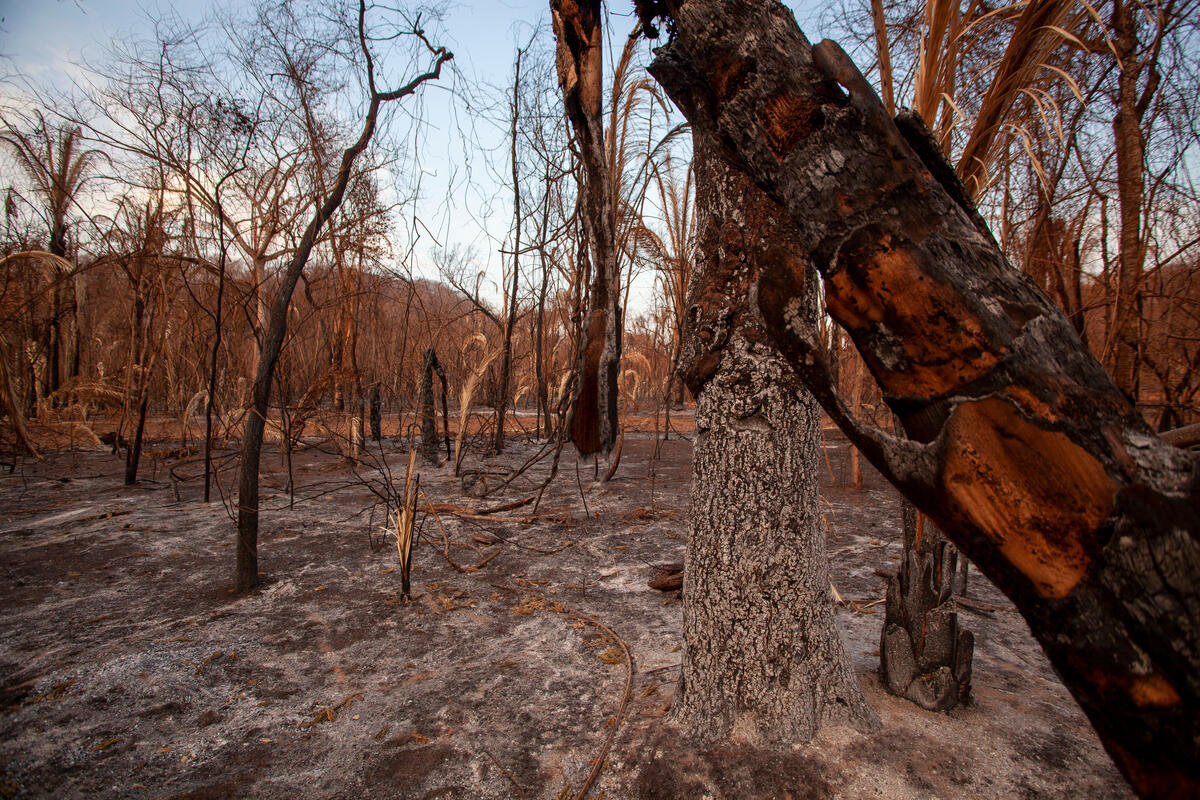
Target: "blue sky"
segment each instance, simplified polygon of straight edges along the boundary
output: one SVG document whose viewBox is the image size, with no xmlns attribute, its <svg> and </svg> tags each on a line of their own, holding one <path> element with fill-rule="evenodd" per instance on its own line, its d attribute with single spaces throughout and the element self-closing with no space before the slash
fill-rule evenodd
<svg viewBox="0 0 1200 800">
<path fill-rule="evenodd" d="M 109 39 L 137 29 L 144 29 L 147 19 L 161 15 L 163 9 L 172 9 L 186 20 L 199 20 L 217 3 L 212 0 L 177 0 L 170 2 L 150 0 L 0 0 L 0 53 L 13 57 L 17 65 L 31 73 L 89 57 L 98 57 Z M 449 2 L 445 28 L 462 69 L 480 75 L 504 75 L 510 63 L 515 29 L 548 17 L 548 0 L 481 0 L 477 2 Z M 632 2 L 612 2 L 609 10 L 614 16 L 631 14 Z M 816 0 L 786 3 L 794 9 L 817 8 L 822 4 Z"/>
<path fill-rule="evenodd" d="M 80 75 L 78 64 L 101 61 L 111 40 L 146 34 L 155 19 L 172 12 L 187 21 L 200 21 L 222 2 L 211 0 L 0 0 L 0 53 L 9 61 L 0 71 L 9 74 L 16 70 L 36 86 L 70 87 L 72 78 Z M 498 278 L 500 241 L 507 231 L 509 198 L 500 196 L 506 189 L 487 175 L 481 161 L 471 165 L 473 192 L 462 184 L 448 186 L 449 175 L 463 175 L 463 143 L 456 140 L 462 117 L 453 118 L 445 81 L 424 99 L 422 113 L 429 122 L 421 148 L 422 190 L 427 196 L 419 212 L 440 244 L 456 244 L 474 249 L 482 268 Z M 515 46 L 526 41 L 533 25 L 548 20 L 548 0 L 481 0 L 479 2 L 448 2 L 439 40 L 455 52 L 455 68 L 467 84 L 504 86 L 510 76 Z M 615 41 L 632 27 L 632 2 L 612 2 L 609 7 Z M 420 271 L 433 278 L 427 261 L 434 241 L 419 242 L 417 252 L 426 267 Z M 497 212 L 492 219 L 481 217 L 489 193 L 497 196 Z M 650 301 L 648 283 L 640 289 L 638 306 L 645 308 Z M 788 5 L 815 8 L 813 0 Z M 12 91 L 0 85 L 0 98 Z"/>
<path fill-rule="evenodd" d="M 13 65 L 37 82 L 53 78 L 55 72 L 67 70 L 71 64 L 101 58 L 110 39 L 149 29 L 149 21 L 171 10 L 185 20 L 198 21 L 220 4 L 219 0 L 176 0 L 172 2 L 125 0 L 0 0 L 0 53 L 11 58 Z M 455 52 L 457 67 L 467 74 L 503 81 L 510 68 L 513 42 L 531 24 L 548 17 L 548 0 L 488 0 L 484 2 L 448 3 L 444 27 L 447 37 L 446 44 Z"/>
</svg>

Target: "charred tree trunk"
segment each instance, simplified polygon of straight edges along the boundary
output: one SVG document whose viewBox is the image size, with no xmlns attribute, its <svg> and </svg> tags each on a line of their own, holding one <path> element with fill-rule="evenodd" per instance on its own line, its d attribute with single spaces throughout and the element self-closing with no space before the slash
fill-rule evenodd
<svg viewBox="0 0 1200 800">
<path fill-rule="evenodd" d="M 139 409 L 133 438 L 126 450 L 126 461 L 124 479 L 124 485 L 129 486 L 136 483 L 138 470 L 142 449 L 144 430 L 148 407 L 148 397 L 143 394 Z M 147 390 L 143 389 L 143 393 Z"/>
<path fill-rule="evenodd" d="M 672 714 L 692 738 L 707 742 L 732 735 L 765 745 L 783 745 L 810 739 L 822 724 L 836 722 L 870 723 L 872 718 L 834 625 L 824 535 L 816 505 L 820 412 L 768 338 L 742 290 L 752 286 L 762 260 L 789 257 L 786 237 L 774 236 L 787 219 L 780 208 L 742 176 L 728 167 L 702 135 L 694 137 L 694 166 L 697 183 L 698 254 L 690 292 L 682 367 L 697 403 L 690 532 L 684 574 L 684 658 Z M 813 283 L 797 303 L 802 324 L 815 325 L 816 298 Z"/>
<path fill-rule="evenodd" d="M 557 42 L 557 71 L 566 113 L 574 132 L 584 172 L 581 223 L 591 251 L 592 272 L 586 319 L 579 349 L 579 378 L 569 424 L 571 438 L 583 456 L 602 450 L 611 451 L 618 437 L 618 382 L 622 327 L 612 182 L 605 149 L 602 110 L 602 17 L 600 0 L 551 0 L 552 19 Z"/>
<path fill-rule="evenodd" d="M 1144 198 L 1145 148 L 1142 120 L 1158 82 L 1153 62 L 1144 65 L 1139 40 L 1140 8 L 1130 0 L 1115 0 L 1112 13 L 1113 43 L 1118 65 L 1117 111 L 1113 123 L 1115 147 L 1120 228 L 1119 237 L 1119 260 L 1113 333 L 1113 376 L 1117 386 L 1136 401 L 1140 368 L 1139 331 L 1141 320 L 1145 250 L 1141 228 L 1142 207 Z M 1141 75 L 1147 65 L 1152 71 L 1151 82 L 1141 100 L 1139 86 Z"/>
<path fill-rule="evenodd" d="M 720 143 L 728 158 L 788 211 L 798 242 L 824 278 L 826 308 L 851 336 L 910 438 L 904 441 L 857 423 L 831 384 L 819 345 L 795 318 L 807 285 L 807 265 L 783 261 L 766 263 L 751 293 L 772 339 L 855 445 L 1013 600 L 1123 772 L 1143 796 L 1200 797 L 1200 461 L 1156 438 L 1085 348 L 1060 310 L 1009 264 L 962 197 L 961 184 L 944 178 L 947 165 L 892 121 L 864 78 L 836 43 L 809 44 L 786 9 L 772 0 L 685 0 L 654 5 L 670 7 L 675 37 L 659 54 L 653 72 L 696 127 Z"/>
<path fill-rule="evenodd" d="M 448 397 L 448 385 L 445 372 L 440 362 L 437 367 L 437 372 L 441 388 L 441 396 L 444 442 L 448 459 L 452 459 L 451 444 L 448 423 L 449 425 Z"/>
<path fill-rule="evenodd" d="M 513 186 L 514 234 L 512 253 L 512 270 L 511 283 L 507 291 L 497 406 L 497 421 L 493 443 L 494 452 L 499 453 L 503 450 L 505 421 L 511 395 L 512 345 L 517 318 L 520 258 L 522 243 L 522 198 L 519 169 L 518 138 L 519 134 L 522 69 L 522 60 L 527 48 L 518 48 L 515 59 L 513 87 L 510 106 L 510 163 Z"/>
<path fill-rule="evenodd" d="M 548 188 L 551 184 L 550 164 L 547 160 L 542 181 L 547 188 L 544 193 L 539 234 L 539 258 L 541 270 L 541 280 L 538 295 L 534 340 L 535 356 L 535 376 L 537 400 L 537 436 L 548 438 L 552 435 L 548 397 L 548 385 L 544 355 L 545 347 L 545 309 L 549 285 L 550 269 L 546 252 L 546 236 L 549 225 L 549 218 L 551 193 Z"/>
<path fill-rule="evenodd" d="M 369 408 L 370 430 L 372 440 L 377 441 L 381 440 L 381 429 L 382 419 L 381 406 L 380 387 L 379 383 L 374 383 L 371 387 L 369 395 Z"/>
<path fill-rule="evenodd" d="M 203 452 L 204 466 L 203 499 L 207 504 L 211 498 L 213 426 L 213 416 L 215 407 L 220 353 L 222 344 L 224 296 L 226 283 L 227 252 L 225 238 L 225 227 L 219 224 L 218 231 L 219 255 L 218 260 L 217 292 L 213 315 L 214 337 L 208 365 L 207 388 L 205 402 L 205 428 Z M 225 176 L 217 185 L 214 197 L 219 218 L 224 216 L 220 195 L 220 188 L 228 176 Z"/>
<path fill-rule="evenodd" d="M 436 467 L 439 463 L 438 451 L 439 447 L 433 381 L 433 375 L 436 371 L 442 381 L 443 389 L 443 403 L 445 403 L 445 374 L 433 348 L 427 348 L 424 355 L 424 362 L 419 397 L 419 405 L 421 421 L 421 455 Z M 447 415 L 443 412 L 443 419 Z"/>
<path fill-rule="evenodd" d="M 82 326 L 80 318 L 86 294 L 83 285 L 83 276 L 76 271 L 72 274 L 71 281 L 71 353 L 71 358 L 68 377 L 73 380 L 80 378 L 82 350 Z"/>
<path fill-rule="evenodd" d="M 545 344 L 545 305 L 548 288 L 549 267 L 542 256 L 542 278 L 538 301 L 535 331 L 535 374 L 537 398 L 538 426 L 537 434 L 539 438 L 543 436 L 547 438 L 551 437 L 551 424 L 548 397 L 548 384 L 545 372 L 544 354 Z"/>
<path fill-rule="evenodd" d="M 952 597 L 957 573 L 958 554 L 953 545 L 911 503 L 904 501 L 904 547 L 902 563 L 898 574 L 889 578 L 886 597 L 886 614 L 880 648 L 882 677 L 889 691 L 931 711 L 947 711 L 969 699 L 974 640 L 972 633 L 960 629 Z"/>
<path fill-rule="evenodd" d="M 51 303 L 48 361 L 48 374 L 47 397 L 61 387 L 62 318 L 64 311 L 64 282 L 68 274 L 56 263 L 51 269 L 52 284 L 50 293 Z M 49 248 L 51 254 L 65 259 L 67 255 L 67 229 L 65 217 L 59 218 L 57 216 L 52 227 Z"/>
</svg>

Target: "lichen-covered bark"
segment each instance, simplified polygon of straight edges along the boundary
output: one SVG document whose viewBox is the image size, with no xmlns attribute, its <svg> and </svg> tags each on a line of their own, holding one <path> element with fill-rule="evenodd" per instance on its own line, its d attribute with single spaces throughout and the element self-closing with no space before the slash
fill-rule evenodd
<svg viewBox="0 0 1200 800">
<path fill-rule="evenodd" d="M 697 182 L 698 255 L 689 298 L 683 366 L 697 401 L 690 528 L 684 580 L 685 651 L 672 716 L 694 738 L 704 742 L 730 736 L 764 745 L 786 745 L 811 738 L 822 724 L 832 722 L 867 724 L 873 720 L 834 626 L 823 530 L 817 508 L 819 408 L 764 333 L 741 287 L 753 283 L 760 261 L 777 256 L 764 245 L 784 219 L 781 211 L 747 180 L 727 167 L 709 144 L 698 138 L 694 145 Z M 806 297 L 810 323 L 815 323 L 815 294 Z"/>
<path fill-rule="evenodd" d="M 727 158 L 787 210 L 797 242 L 823 277 L 827 309 L 852 337 L 910 438 L 901 441 L 855 423 L 831 383 L 820 350 L 801 317 L 807 268 L 782 260 L 763 268 L 751 291 L 772 340 L 859 449 L 933 520 L 1015 603 L 1134 788 L 1145 796 L 1200 797 L 1200 461 L 1156 439 L 1081 343 L 1068 320 L 1032 282 L 1016 271 L 900 131 L 849 58 L 831 41 L 812 47 L 776 0 L 668 1 L 674 35 L 651 70 L 696 128 L 720 143 Z"/>
</svg>

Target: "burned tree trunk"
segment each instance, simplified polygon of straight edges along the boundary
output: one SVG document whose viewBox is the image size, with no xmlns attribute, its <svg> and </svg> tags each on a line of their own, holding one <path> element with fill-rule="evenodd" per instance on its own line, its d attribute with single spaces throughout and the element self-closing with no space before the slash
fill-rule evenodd
<svg viewBox="0 0 1200 800">
<path fill-rule="evenodd" d="M 682 369 L 697 402 L 690 532 L 684 572 L 684 656 L 672 716 L 693 739 L 707 742 L 732 735 L 765 745 L 785 745 L 810 739 L 823 723 L 844 722 L 866 725 L 874 721 L 834 626 L 824 534 L 816 504 L 820 411 L 768 338 L 742 290 L 753 285 L 761 261 L 788 257 L 786 237 L 773 238 L 787 218 L 775 203 L 724 163 L 714 146 L 699 135 L 694 138 L 699 243 L 688 306 Z M 816 325 L 815 283 L 799 301 L 804 324 Z"/>
<path fill-rule="evenodd" d="M 124 485 L 128 486 L 136 484 L 142 448 L 149 398 L 144 395 L 139 406 L 138 415 L 133 438 L 126 452 L 126 460 L 124 478 Z"/>
<path fill-rule="evenodd" d="M 371 436 L 372 440 L 377 441 L 381 440 L 382 412 L 380 392 L 380 387 L 379 383 L 373 383 L 369 393 L 369 421 Z"/>
<path fill-rule="evenodd" d="M 583 169 L 581 223 L 591 251 L 592 277 L 589 289 L 587 314 L 579 349 L 579 378 L 569 421 L 571 439 L 582 454 L 612 450 L 618 435 L 618 382 L 622 327 L 612 182 L 605 149 L 602 110 L 602 17 L 600 0 L 551 0 L 552 19 L 557 42 L 556 64 L 567 116 L 573 129 Z"/>
<path fill-rule="evenodd" d="M 432 375 L 436 372 L 441 380 L 443 389 L 443 404 L 445 404 L 446 386 L 444 370 L 433 348 L 427 348 L 424 355 L 424 363 L 420 388 L 419 404 L 421 419 L 421 455 L 434 466 L 439 464 L 438 450 L 439 446 Z M 443 410 L 443 419 L 447 416 Z"/>
<path fill-rule="evenodd" d="M 397 89 L 381 92 L 376 85 L 365 29 L 366 4 L 359 0 L 359 44 L 366 58 L 370 97 L 358 139 L 343 151 L 337 173 L 329 193 L 316 208 L 283 273 L 264 338 L 243 435 L 239 481 L 236 560 L 235 574 L 237 591 L 246 592 L 258 585 L 259 479 L 263 440 L 269 407 L 272 381 L 288 327 L 288 314 L 292 295 L 322 229 L 341 204 L 350 180 L 353 164 L 373 138 L 382 104 L 412 95 L 425 82 L 439 78 L 442 65 L 454 57 L 446 48 L 434 48 L 426 42 L 433 58 L 433 67 Z"/>
<path fill-rule="evenodd" d="M 782 260 L 765 265 L 751 291 L 768 333 L 855 445 L 1013 600 L 1135 790 L 1146 796 L 1200 797 L 1200 461 L 1158 440 L 1082 344 L 1061 311 L 1009 264 L 959 196 L 935 157 L 921 157 L 843 51 L 830 41 L 811 47 L 786 9 L 773 0 L 668 0 L 674 38 L 660 53 L 653 72 L 695 126 L 721 144 L 726 157 L 787 210 L 799 243 L 823 276 L 827 310 L 848 331 L 910 437 L 902 441 L 856 423 L 832 385 L 818 344 L 798 318 L 808 265 Z"/>
<path fill-rule="evenodd" d="M 904 501 L 904 554 L 898 574 L 888 578 L 885 622 L 881 637 L 881 670 L 887 690 L 932 711 L 946 711 L 969 699 L 974 641 L 971 632 L 960 629 L 952 597 L 956 578 L 958 555 L 953 545 L 910 503 Z"/>
</svg>

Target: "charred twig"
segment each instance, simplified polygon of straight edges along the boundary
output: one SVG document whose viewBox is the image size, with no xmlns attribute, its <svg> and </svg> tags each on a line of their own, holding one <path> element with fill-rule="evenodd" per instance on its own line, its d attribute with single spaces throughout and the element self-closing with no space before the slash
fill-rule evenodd
<svg viewBox="0 0 1200 800">
<path fill-rule="evenodd" d="M 592 768 L 580 789 L 572 796 L 572 800 L 583 800 L 589 792 L 603 768 L 604 763 L 615 737 L 621 726 L 632 698 L 632 689 L 635 672 L 634 662 L 627 643 L 610 627 L 591 616 L 571 608 L 535 589 L 530 588 L 519 590 L 513 587 L 500 584 L 491 584 L 495 587 L 516 594 L 531 592 L 540 596 L 546 603 L 544 608 L 576 619 L 593 626 L 602 631 L 621 650 L 626 668 L 626 677 L 620 702 L 608 732 L 596 756 L 591 762 Z"/>
<path fill-rule="evenodd" d="M 528 794 L 528 788 L 518 782 L 512 772 L 506 768 L 486 749 L 481 750 L 495 765 L 499 770 L 513 785 L 523 796 Z"/>
<path fill-rule="evenodd" d="M 450 566 L 460 573 L 467 573 L 476 572 L 492 560 L 501 552 L 499 548 L 481 561 L 472 566 L 464 567 L 454 562 L 449 553 L 450 542 L 449 537 L 432 503 L 429 503 L 426 496 L 427 505 L 422 508 L 432 515 L 442 537 L 443 545 L 443 556 Z"/>
</svg>

